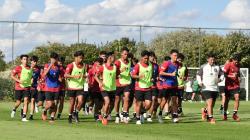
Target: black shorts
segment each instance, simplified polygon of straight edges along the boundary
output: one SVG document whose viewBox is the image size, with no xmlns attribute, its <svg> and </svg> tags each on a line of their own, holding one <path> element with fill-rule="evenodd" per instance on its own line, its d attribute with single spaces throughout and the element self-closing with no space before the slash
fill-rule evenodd
<svg viewBox="0 0 250 140">
<path fill-rule="evenodd" d="M 35 88 L 34 90 L 31 90 L 30 94 L 31 92 L 31 98 L 30 96 L 31 100 L 33 97 L 36 101 L 38 96 L 38 92 Z"/>
<path fill-rule="evenodd" d="M 110 99 L 110 101 L 114 101 L 115 99 L 115 97 L 116 91 L 102 91 L 101 94 L 103 98 L 105 97 L 109 97 Z"/>
<path fill-rule="evenodd" d="M 83 94 L 83 98 L 86 100 L 90 97 L 89 92 L 90 91 L 84 91 Z"/>
<path fill-rule="evenodd" d="M 50 101 L 59 100 L 59 92 L 45 92 L 45 97 L 46 101 Z"/>
<path fill-rule="evenodd" d="M 162 98 L 163 96 L 163 89 L 158 89 L 158 98 Z"/>
<path fill-rule="evenodd" d="M 240 88 L 238 88 L 231 90 L 226 90 L 225 88 L 225 95 L 230 97 L 231 96 L 232 96 L 236 94 L 240 94 Z"/>
<path fill-rule="evenodd" d="M 38 101 L 44 102 L 46 98 L 45 97 L 45 92 L 43 91 L 39 91 L 38 94 Z"/>
<path fill-rule="evenodd" d="M 143 91 L 137 90 L 135 92 L 135 99 L 138 101 L 143 101 L 147 100 L 152 101 L 152 91 L 151 90 L 147 91 Z"/>
<path fill-rule="evenodd" d="M 130 91 L 129 98 L 129 102 L 133 102 L 135 95 L 134 91 L 132 94 Z"/>
<path fill-rule="evenodd" d="M 128 86 L 118 87 L 117 86 L 116 92 L 116 96 L 121 96 L 126 92 L 130 92 L 130 85 L 126 85 Z"/>
<path fill-rule="evenodd" d="M 59 93 L 59 97 L 65 97 L 65 90 L 60 90 Z"/>
<path fill-rule="evenodd" d="M 166 98 L 170 96 L 178 96 L 178 89 L 174 88 L 170 89 L 163 89 L 162 93 L 162 97 L 165 97 Z"/>
<path fill-rule="evenodd" d="M 183 99 L 184 93 L 184 89 L 178 89 L 178 93 L 176 94 L 178 94 L 178 98 Z"/>
<path fill-rule="evenodd" d="M 219 86 L 219 92 L 220 94 L 225 93 L 225 86 Z"/>
<path fill-rule="evenodd" d="M 84 95 L 84 91 L 82 90 L 68 90 L 67 95 L 69 96 L 67 97 L 72 97 L 83 96 Z"/>
<path fill-rule="evenodd" d="M 152 91 L 152 96 L 158 97 L 159 95 L 159 90 L 157 88 L 153 88 Z"/>
<path fill-rule="evenodd" d="M 203 97 L 207 100 L 212 98 L 214 100 L 217 98 L 218 94 L 218 92 L 216 91 L 202 91 L 202 93 Z"/>
<path fill-rule="evenodd" d="M 20 100 L 20 102 L 23 98 L 27 97 L 30 98 L 30 90 L 15 90 L 15 100 Z"/>
<path fill-rule="evenodd" d="M 90 98 L 93 100 L 98 99 L 99 100 L 103 100 L 102 94 L 99 92 L 89 92 Z"/>
</svg>

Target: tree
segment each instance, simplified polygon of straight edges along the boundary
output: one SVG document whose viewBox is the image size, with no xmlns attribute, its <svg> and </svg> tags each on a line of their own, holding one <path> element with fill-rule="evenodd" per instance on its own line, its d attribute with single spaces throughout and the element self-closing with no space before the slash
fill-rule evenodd
<svg viewBox="0 0 250 140">
<path fill-rule="evenodd" d="M 2 51 L 0 49 L 0 71 L 4 71 L 6 68 L 6 62 L 4 60 L 5 55 L 4 55 Z"/>
<path fill-rule="evenodd" d="M 111 42 L 107 42 L 105 45 L 101 46 L 101 50 L 110 51 L 114 51 L 118 56 L 118 58 L 120 54 L 119 52 L 121 51 L 122 47 L 129 47 L 127 48 L 131 51 L 129 52 L 135 52 L 137 51 L 136 42 L 135 40 L 130 40 L 129 38 L 125 37 L 124 37 L 119 40 L 115 40 Z"/>
<path fill-rule="evenodd" d="M 250 55 L 249 57 L 250 51 L 250 35 L 239 31 L 240 32 L 232 32 L 226 36 L 225 41 L 225 42 L 227 46 L 226 51 L 227 57 L 229 57 L 233 54 L 237 54 L 236 53 L 240 55 L 242 60 L 241 61 L 241 67 L 243 67 L 250 68 Z"/>
</svg>

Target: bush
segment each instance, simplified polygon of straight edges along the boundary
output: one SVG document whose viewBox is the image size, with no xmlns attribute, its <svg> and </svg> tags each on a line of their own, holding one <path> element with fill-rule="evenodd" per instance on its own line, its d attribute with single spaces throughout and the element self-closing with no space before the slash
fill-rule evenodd
<svg viewBox="0 0 250 140">
<path fill-rule="evenodd" d="M 6 72 L 1 72 L 0 75 L 0 100 L 12 100 L 14 96 L 14 84 L 12 80 L 10 78 L 10 71 L 4 71 Z"/>
</svg>

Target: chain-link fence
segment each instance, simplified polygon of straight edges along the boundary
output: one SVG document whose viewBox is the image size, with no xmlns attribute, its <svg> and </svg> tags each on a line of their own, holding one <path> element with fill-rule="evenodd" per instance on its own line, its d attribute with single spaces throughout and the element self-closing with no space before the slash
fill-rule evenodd
<svg viewBox="0 0 250 140">
<path fill-rule="evenodd" d="M 154 50 L 161 59 L 162 61 L 166 53 L 166 48 L 182 48 L 183 51 L 188 50 L 191 54 L 186 54 L 186 61 L 192 65 L 188 65 L 192 67 L 198 67 L 206 61 L 203 53 L 210 51 L 217 51 L 217 57 L 223 57 L 224 53 L 220 55 L 221 51 L 218 46 L 224 46 L 226 43 L 240 46 L 250 40 L 250 29 L 224 28 L 199 28 L 158 26 L 136 25 L 125 25 L 103 24 L 66 23 L 52 22 L 32 22 L 10 21 L 0 21 L 0 49 L 5 55 L 5 60 L 9 62 L 14 60 L 18 55 L 32 51 L 36 47 L 51 42 L 55 42 L 64 44 L 83 43 L 87 43 L 94 44 L 99 47 L 108 42 L 125 37 L 135 40 L 137 43 L 144 44 Z M 240 32 L 249 36 L 246 38 L 242 38 L 235 44 L 234 40 L 238 38 L 234 36 L 225 41 L 224 38 L 233 32 Z M 220 62 L 221 66 L 225 62 Z M 192 59 L 188 56 L 192 55 Z M 248 87 L 245 84 L 244 87 Z M 140 50 L 139 46 L 138 50 Z"/>
<path fill-rule="evenodd" d="M 31 22 L 9 21 L 0 21 L 0 46 L 1 50 L 5 53 L 5 59 L 8 61 L 14 60 L 16 56 L 30 51 L 34 48 L 42 44 L 49 42 L 55 42 L 67 44 L 86 42 L 87 43 L 91 43 L 100 46 L 105 43 L 123 37 L 127 37 L 135 40 L 137 43 L 142 42 L 145 44 L 150 46 L 155 39 L 160 35 L 179 31 L 190 30 L 197 33 L 197 37 L 195 39 L 196 45 L 199 48 L 195 50 L 197 55 L 196 67 L 201 65 L 201 49 L 204 49 L 203 40 L 202 36 L 204 33 L 214 35 L 215 41 L 213 45 L 216 47 L 220 44 L 220 40 L 218 37 L 216 41 L 216 35 L 223 37 L 232 32 L 237 31 L 249 34 L 250 29 L 217 28 L 198 28 L 178 27 L 156 26 L 134 25 L 123 25 L 101 24 L 94 24 L 72 23 L 39 22 Z M 177 47 L 188 45 L 176 39 L 172 44 L 173 47 Z M 187 41 L 194 39 L 190 37 Z M 177 35 L 176 38 L 181 37 Z"/>
</svg>

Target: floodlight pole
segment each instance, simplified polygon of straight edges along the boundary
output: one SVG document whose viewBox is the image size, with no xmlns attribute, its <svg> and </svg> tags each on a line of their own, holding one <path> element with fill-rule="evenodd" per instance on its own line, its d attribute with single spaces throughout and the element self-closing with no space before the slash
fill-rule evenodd
<svg viewBox="0 0 250 140">
<path fill-rule="evenodd" d="M 15 21 L 12 21 L 12 61 L 13 65 L 15 65 L 14 56 L 14 47 L 15 33 Z"/>
<path fill-rule="evenodd" d="M 77 26 L 77 40 L 79 46 L 80 40 L 80 23 L 78 23 Z"/>
<path fill-rule="evenodd" d="M 199 28 L 198 32 L 199 30 L 199 38 L 200 36 L 199 43 L 199 68 L 201 65 L 201 59 L 200 61 L 201 57 L 201 42 L 202 44 L 201 37 L 201 28 Z"/>
</svg>

